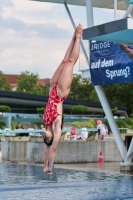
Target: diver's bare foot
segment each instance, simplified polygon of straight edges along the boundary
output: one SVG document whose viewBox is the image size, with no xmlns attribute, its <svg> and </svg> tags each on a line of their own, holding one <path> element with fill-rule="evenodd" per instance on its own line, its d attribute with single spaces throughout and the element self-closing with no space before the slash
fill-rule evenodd
<svg viewBox="0 0 133 200">
<path fill-rule="evenodd" d="M 51 175 L 54 173 L 51 171 L 47 171 L 48 174 Z"/>
<path fill-rule="evenodd" d="M 48 172 L 48 168 L 44 168 L 44 173 Z"/>
<path fill-rule="evenodd" d="M 81 24 L 79 24 L 76 29 L 76 38 L 81 38 L 82 36 L 83 29 Z"/>
</svg>

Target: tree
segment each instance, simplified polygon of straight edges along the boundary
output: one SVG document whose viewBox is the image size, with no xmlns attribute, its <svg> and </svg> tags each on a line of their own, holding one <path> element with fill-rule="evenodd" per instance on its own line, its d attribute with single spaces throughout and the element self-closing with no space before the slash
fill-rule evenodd
<svg viewBox="0 0 133 200">
<path fill-rule="evenodd" d="M 38 89 L 37 94 L 39 95 L 48 96 L 49 94 L 49 90 L 48 86 L 43 85 L 39 83 L 37 83 L 37 87 Z"/>
<path fill-rule="evenodd" d="M 49 92 L 49 90 L 48 86 L 43 85 L 38 82 L 39 78 L 38 74 L 34 74 L 27 71 L 23 72 L 20 73 L 22 74 L 18 77 L 17 84 L 18 86 L 16 91 L 18 92 L 22 92 L 32 94 L 41 95 L 48 96 Z"/>
<path fill-rule="evenodd" d="M 0 90 L 11 91 L 10 83 L 9 82 L 7 78 L 8 77 L 4 75 L 2 71 L 0 71 Z"/>
<path fill-rule="evenodd" d="M 91 84 L 89 80 L 90 79 L 84 79 L 80 76 L 82 75 L 73 74 L 72 84 L 71 86 L 71 90 L 69 96 L 69 98 L 79 100 L 89 100 L 90 102 L 90 94 L 94 89 L 94 88 Z"/>
<path fill-rule="evenodd" d="M 72 108 L 72 112 L 76 114 L 81 114 L 82 117 L 82 113 L 83 114 L 88 111 L 88 107 L 86 106 L 80 105 L 76 105 L 78 106 L 73 106 Z"/>
<path fill-rule="evenodd" d="M 44 107 L 38 108 L 40 107 L 36 108 L 36 110 L 39 114 L 43 114 L 45 110 L 45 108 Z"/>
<path fill-rule="evenodd" d="M 111 109 L 111 110 L 114 115 L 118 110 L 118 108 L 116 107 L 114 108 Z"/>
<path fill-rule="evenodd" d="M 32 94 L 36 94 L 38 93 L 37 86 L 37 82 L 39 78 L 38 79 L 38 74 L 34 74 L 27 71 L 23 72 L 20 73 L 22 74 L 18 77 L 17 84 L 18 86 L 16 91 L 18 92 L 22 92 Z"/>
<path fill-rule="evenodd" d="M 133 83 L 127 83 L 123 84 L 119 84 L 109 85 L 103 86 L 103 88 L 109 103 L 113 103 L 121 105 L 127 108 L 127 111 L 129 115 L 132 113 L 133 105 Z"/>
<path fill-rule="evenodd" d="M 4 105 L 0 105 L 0 112 L 2 112 L 2 116 L 3 116 L 3 112 L 10 112 L 11 110 L 12 109 L 8 106 Z"/>
</svg>

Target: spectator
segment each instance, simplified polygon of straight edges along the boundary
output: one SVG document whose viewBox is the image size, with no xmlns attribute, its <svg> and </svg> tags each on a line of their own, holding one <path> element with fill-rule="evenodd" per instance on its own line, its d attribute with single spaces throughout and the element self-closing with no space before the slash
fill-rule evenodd
<svg viewBox="0 0 133 200">
<path fill-rule="evenodd" d="M 102 122 L 101 120 L 97 120 L 97 124 L 98 134 L 98 139 L 100 140 L 104 140 L 104 136 L 106 135 L 106 130 L 105 126 Z"/>
<path fill-rule="evenodd" d="M 40 126 L 40 129 L 43 129 L 45 131 L 44 125 L 42 123 Z M 40 133 L 40 137 L 41 136 L 45 133 Z"/>
<path fill-rule="evenodd" d="M 72 132 L 71 133 L 70 140 L 76 140 L 76 128 L 71 128 Z"/>
<path fill-rule="evenodd" d="M 22 129 L 24 129 L 20 122 L 19 122 L 16 127 L 15 130 Z M 30 134 L 24 133 L 21 133 L 17 134 L 17 136 L 28 136 Z"/>
<path fill-rule="evenodd" d="M 86 140 L 88 136 L 88 133 L 87 128 L 83 127 L 81 130 L 81 136 L 82 140 Z"/>
<path fill-rule="evenodd" d="M 16 127 L 15 129 L 24 129 L 20 122 L 19 122 Z"/>
<path fill-rule="evenodd" d="M 40 126 L 40 129 L 44 129 L 45 131 L 44 125 L 42 123 Z"/>
</svg>

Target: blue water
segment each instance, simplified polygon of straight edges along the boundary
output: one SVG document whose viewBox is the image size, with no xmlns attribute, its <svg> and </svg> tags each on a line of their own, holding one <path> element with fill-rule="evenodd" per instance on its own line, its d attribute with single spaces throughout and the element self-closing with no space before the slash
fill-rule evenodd
<svg viewBox="0 0 133 200">
<path fill-rule="evenodd" d="M 43 166 L 29 165 L 23 165 L 15 164 L 8 162 L 0 162 L 0 200 L 38 200 L 51 199 L 58 200 L 62 199 L 63 200 L 119 200 L 133 200 L 133 176 L 127 175 L 112 174 L 91 172 L 80 171 L 60 169 L 54 168 L 54 175 L 49 175 L 43 172 Z"/>
</svg>

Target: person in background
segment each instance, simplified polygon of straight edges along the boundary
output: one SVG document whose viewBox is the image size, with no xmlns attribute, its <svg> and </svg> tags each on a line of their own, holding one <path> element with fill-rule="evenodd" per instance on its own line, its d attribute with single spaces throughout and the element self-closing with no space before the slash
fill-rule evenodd
<svg viewBox="0 0 133 200">
<path fill-rule="evenodd" d="M 44 130 L 45 133 L 45 131 L 46 130 L 43 124 L 41 124 L 40 127 L 40 129 Z M 44 133 L 41 132 L 42 133 L 38 133 L 40 134 L 38 135 L 42 137 Z"/>
<path fill-rule="evenodd" d="M 71 130 L 70 140 L 76 140 L 77 139 L 76 134 L 76 128 L 71 128 L 72 132 Z"/>
<path fill-rule="evenodd" d="M 44 125 L 42 123 L 40 126 L 40 129 L 44 129 L 45 131 Z"/>
<path fill-rule="evenodd" d="M 19 121 L 15 129 L 24 129 L 21 123 Z"/>
<path fill-rule="evenodd" d="M 81 130 L 81 136 L 82 140 L 86 140 L 88 136 L 88 133 L 87 128 L 83 127 Z"/>
<path fill-rule="evenodd" d="M 104 138 L 106 134 L 106 130 L 105 126 L 102 122 L 101 120 L 97 120 L 97 124 L 98 136 L 99 141 L 100 140 L 104 140 Z"/>
<path fill-rule="evenodd" d="M 21 123 L 19 121 L 15 129 L 15 130 L 22 129 L 24 129 Z M 17 136 L 28 136 L 30 134 L 24 133 L 17 133 Z"/>
</svg>

